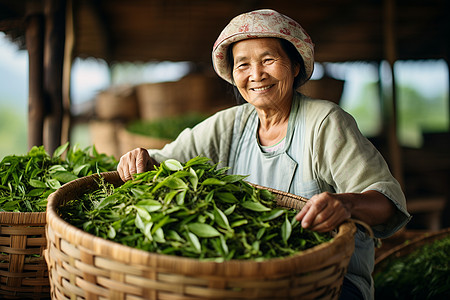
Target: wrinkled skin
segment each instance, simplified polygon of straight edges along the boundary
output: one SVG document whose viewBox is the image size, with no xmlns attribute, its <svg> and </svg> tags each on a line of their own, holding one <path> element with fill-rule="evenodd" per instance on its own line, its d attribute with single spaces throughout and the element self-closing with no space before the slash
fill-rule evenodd
<svg viewBox="0 0 450 300">
<path fill-rule="evenodd" d="M 159 165 L 154 159 L 150 157 L 147 150 L 143 148 L 137 148 L 130 151 L 121 157 L 118 165 L 117 170 L 122 180 L 125 181 L 132 179 L 132 175 L 137 173 L 141 173 L 149 170 L 155 165 Z"/>
</svg>

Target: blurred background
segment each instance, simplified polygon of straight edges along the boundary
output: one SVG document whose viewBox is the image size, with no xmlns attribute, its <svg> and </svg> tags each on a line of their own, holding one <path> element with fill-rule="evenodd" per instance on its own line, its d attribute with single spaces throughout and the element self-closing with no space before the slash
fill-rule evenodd
<svg viewBox="0 0 450 300">
<path fill-rule="evenodd" d="M 174 117 L 181 119 L 185 113 L 198 113 L 205 116 L 236 103 L 227 86 L 212 70 L 210 54 L 214 41 L 231 18 L 241 13 L 260 8 L 272 8 L 297 20 L 310 35 L 316 46 L 316 64 L 312 79 L 301 91 L 308 95 L 336 102 L 354 116 L 361 130 L 377 147 L 387 160 L 395 176 L 401 183 L 407 196 L 409 209 L 416 216 L 408 226 L 412 229 L 437 229 L 449 226 L 450 171 L 449 42 L 449 2 L 444 0 L 364 0 L 276 1 L 227 1 L 223 0 L 157 1 L 134 0 L 130 1 L 36 0 L 0 1 L 0 157 L 25 154 L 33 145 L 44 144 L 50 153 L 57 145 L 68 140 L 83 147 L 94 144 L 98 150 L 119 158 L 121 154 L 135 147 L 161 147 L 171 139 L 148 137 L 142 132 L 134 132 L 129 128 L 148 128 L 144 122 L 154 122 Z"/>
</svg>

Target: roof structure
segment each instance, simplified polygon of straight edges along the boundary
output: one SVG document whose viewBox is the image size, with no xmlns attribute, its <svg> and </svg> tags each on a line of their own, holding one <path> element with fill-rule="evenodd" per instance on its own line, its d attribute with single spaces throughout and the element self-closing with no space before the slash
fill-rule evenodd
<svg viewBox="0 0 450 300">
<path fill-rule="evenodd" d="M 396 58 L 402 60 L 447 58 L 449 51 L 450 21 L 450 1 L 440 0 L 329 0 L 303 1 L 280 0 L 276 1 L 258 0 L 192 0 L 188 1 L 170 0 L 73 0 L 74 56 L 102 58 L 111 63 L 118 61 L 190 61 L 210 64 L 212 46 L 219 33 L 232 17 L 244 12 L 262 8 L 272 8 L 297 20 L 308 32 L 316 45 L 315 55 L 318 62 L 367 61 L 379 61 L 385 59 L 387 38 L 391 35 L 395 45 Z M 0 29 L 26 48 L 24 36 L 26 25 L 26 18 L 29 2 L 46 2 L 37 0 L 31 1 L 14 1 L 0 0 Z M 393 3 L 393 12 L 388 12 L 389 3 Z"/>
</svg>

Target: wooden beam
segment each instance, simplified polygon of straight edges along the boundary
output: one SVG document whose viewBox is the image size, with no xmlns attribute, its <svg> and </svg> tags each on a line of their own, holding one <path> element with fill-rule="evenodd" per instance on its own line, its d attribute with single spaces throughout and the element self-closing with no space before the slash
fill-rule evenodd
<svg viewBox="0 0 450 300">
<path fill-rule="evenodd" d="M 28 51 L 29 63 L 29 75 L 28 116 L 28 146 L 30 150 L 34 146 L 38 146 L 43 145 L 43 132 L 45 113 L 45 102 L 43 84 L 43 75 L 44 30 L 44 17 L 40 7 L 33 1 L 27 1 L 26 25 L 26 46 Z"/>
<path fill-rule="evenodd" d="M 62 81 L 65 39 L 65 26 L 66 0 L 45 0 L 44 5 L 44 10 L 46 19 L 45 26 L 44 64 L 44 89 L 50 103 L 49 112 L 44 121 L 44 145 L 47 151 L 51 154 L 61 143 L 62 121 L 63 112 L 62 89 Z"/>
</svg>

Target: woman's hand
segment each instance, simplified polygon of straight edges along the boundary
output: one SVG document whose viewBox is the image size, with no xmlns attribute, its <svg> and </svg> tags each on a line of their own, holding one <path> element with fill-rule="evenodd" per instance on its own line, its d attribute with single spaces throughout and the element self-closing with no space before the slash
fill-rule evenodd
<svg viewBox="0 0 450 300">
<path fill-rule="evenodd" d="M 300 212 L 296 215 L 296 219 L 301 223 L 302 227 L 310 229 L 319 232 L 327 232 L 332 230 L 351 217 L 351 208 L 348 202 L 344 201 L 340 195 L 327 192 L 323 192 L 322 194 L 317 194 L 310 198 Z"/>
<path fill-rule="evenodd" d="M 118 165 L 117 170 L 122 180 L 125 181 L 132 179 L 132 175 L 137 173 L 141 173 L 150 170 L 153 166 L 158 164 L 154 159 L 150 157 L 147 150 L 143 148 L 137 148 L 132 150 L 125 154 L 121 157 Z"/>
<path fill-rule="evenodd" d="M 362 193 L 333 193 L 325 192 L 315 195 L 309 199 L 301 211 L 296 215 L 296 219 L 301 223 L 302 227 L 321 232 L 326 232 L 334 229 L 347 219 L 352 218 L 360 220 L 371 226 L 382 224 L 388 221 L 395 214 L 395 207 L 393 203 L 380 192 L 373 190 L 369 190 Z"/>
</svg>

